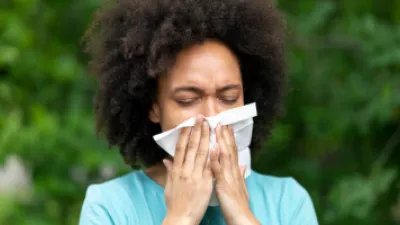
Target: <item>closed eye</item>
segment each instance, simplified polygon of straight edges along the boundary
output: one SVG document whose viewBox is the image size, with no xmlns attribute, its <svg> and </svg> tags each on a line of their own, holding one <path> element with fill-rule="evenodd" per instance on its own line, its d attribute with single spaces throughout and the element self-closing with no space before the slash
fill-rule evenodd
<svg viewBox="0 0 400 225">
<path fill-rule="evenodd" d="M 230 105 L 235 104 L 238 100 L 238 98 L 221 98 L 223 99 L 219 99 L 224 103 Z"/>
<path fill-rule="evenodd" d="M 181 99 L 176 101 L 179 105 L 185 107 L 190 106 L 194 104 L 195 104 L 198 99 L 199 98 L 189 98 L 185 99 Z"/>
</svg>

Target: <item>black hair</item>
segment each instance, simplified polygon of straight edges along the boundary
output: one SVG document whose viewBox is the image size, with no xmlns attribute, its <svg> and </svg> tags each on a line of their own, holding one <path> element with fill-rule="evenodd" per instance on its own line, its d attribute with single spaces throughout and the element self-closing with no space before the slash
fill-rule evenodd
<svg viewBox="0 0 400 225">
<path fill-rule="evenodd" d="M 282 15 L 274 6 L 272 0 L 114 0 L 97 11 L 93 22 L 84 37 L 87 52 L 92 56 L 91 65 L 100 85 L 95 100 L 95 108 L 98 132 L 104 131 L 110 146 L 117 146 L 128 164 L 151 166 L 161 161 L 167 154 L 157 146 L 151 136 L 161 132 L 160 126 L 149 121 L 149 112 L 152 106 L 157 88 L 157 77 L 165 75 L 173 64 L 177 53 L 190 46 L 211 39 L 215 39 L 229 47 L 236 55 L 240 64 L 243 82 L 245 103 L 256 102 L 259 115 L 254 118 L 254 127 L 252 145 L 252 154 L 261 149 L 264 142 L 269 136 L 273 125 L 282 108 L 282 100 L 285 93 L 286 82 L 284 52 L 285 21 Z"/>
</svg>

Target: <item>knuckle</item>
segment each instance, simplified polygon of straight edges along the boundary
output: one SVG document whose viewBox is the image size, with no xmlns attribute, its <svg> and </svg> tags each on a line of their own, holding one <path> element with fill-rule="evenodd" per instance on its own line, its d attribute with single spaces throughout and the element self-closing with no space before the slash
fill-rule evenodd
<svg viewBox="0 0 400 225">
<path fill-rule="evenodd" d="M 188 150 L 192 150 L 191 151 L 195 150 L 196 146 L 197 147 L 195 142 L 194 141 L 190 141 L 188 144 Z"/>
<path fill-rule="evenodd" d="M 220 153 L 220 155 L 226 157 L 224 156 L 228 156 L 229 153 L 227 151 L 223 150 L 221 150 Z"/>
<path fill-rule="evenodd" d="M 224 158 L 231 159 L 232 155 L 231 153 L 230 155 L 230 153 L 226 151 L 222 151 L 221 154 Z"/>
<path fill-rule="evenodd" d="M 232 143 L 229 143 L 228 146 L 230 149 L 237 150 L 237 148 L 236 144 Z"/>
<path fill-rule="evenodd" d="M 173 177 L 177 177 L 181 174 L 180 173 L 181 168 L 175 167 L 174 167 L 171 172 L 171 176 Z"/>
<path fill-rule="evenodd" d="M 185 144 L 179 143 L 176 145 L 176 151 L 184 151 L 186 147 L 186 146 L 183 145 Z"/>
<path fill-rule="evenodd" d="M 184 143 L 185 142 L 190 138 L 190 135 L 188 134 L 182 134 L 178 142 Z"/>
<path fill-rule="evenodd" d="M 197 151 L 196 155 L 197 153 L 197 156 L 203 156 L 207 155 L 207 151 L 203 148 L 201 148 Z"/>
<path fill-rule="evenodd" d="M 179 175 L 179 179 L 186 182 L 189 181 L 190 177 L 188 174 L 184 173 Z"/>
<path fill-rule="evenodd" d="M 201 138 L 201 142 L 205 144 L 207 143 L 208 144 L 209 143 L 210 135 L 209 133 L 203 133 Z"/>
</svg>

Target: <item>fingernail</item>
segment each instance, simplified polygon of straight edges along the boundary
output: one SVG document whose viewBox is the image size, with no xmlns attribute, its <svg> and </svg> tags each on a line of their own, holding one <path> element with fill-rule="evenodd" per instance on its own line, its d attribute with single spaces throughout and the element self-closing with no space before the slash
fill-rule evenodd
<svg viewBox="0 0 400 225">
<path fill-rule="evenodd" d="M 204 127 L 202 128 L 207 128 L 208 126 L 208 125 L 207 121 L 203 121 L 202 126 Z"/>
</svg>

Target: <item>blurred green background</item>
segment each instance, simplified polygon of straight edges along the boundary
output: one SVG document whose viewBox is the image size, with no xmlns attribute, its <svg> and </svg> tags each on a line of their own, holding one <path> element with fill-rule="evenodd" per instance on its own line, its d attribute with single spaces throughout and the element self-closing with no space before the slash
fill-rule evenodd
<svg viewBox="0 0 400 225">
<path fill-rule="evenodd" d="M 259 159 L 254 162 L 254 170 L 269 174 L 295 177 L 312 195 L 321 225 L 335 225 L 374 224 L 385 225 L 400 224 L 400 46 L 400 0 L 337 0 L 333 1 L 313 0 L 277 0 L 278 7 L 286 13 L 289 27 L 288 54 L 291 88 L 286 102 L 287 113 L 279 122 Z M 96 85 L 93 78 L 87 75 L 87 57 L 81 52 L 80 39 L 100 1 L 93 0 L 0 0 L 0 225 L 68 225 L 77 224 L 85 190 L 89 183 L 103 181 L 127 172 L 131 169 L 124 165 L 117 151 L 108 150 L 106 142 L 95 137 L 92 104 L 92 98 Z"/>
</svg>

